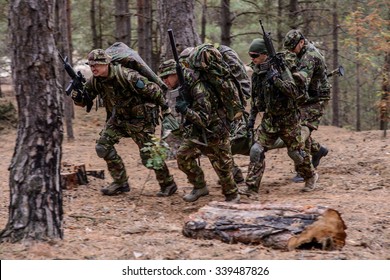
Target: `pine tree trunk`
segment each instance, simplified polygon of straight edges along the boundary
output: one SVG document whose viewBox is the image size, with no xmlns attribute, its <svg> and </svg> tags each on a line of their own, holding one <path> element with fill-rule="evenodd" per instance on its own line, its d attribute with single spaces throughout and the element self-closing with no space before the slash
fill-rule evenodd
<svg viewBox="0 0 390 280">
<path fill-rule="evenodd" d="M 62 200 L 62 192 L 60 186 L 60 177 L 61 147 L 63 135 L 62 126 L 61 95 L 57 82 L 59 61 L 53 34 L 53 18 L 54 12 L 53 1 L 36 0 L 24 1 L 11 0 L 9 14 L 11 45 L 13 46 L 12 61 L 12 72 L 18 106 L 19 121 L 16 145 L 10 168 L 10 195 L 9 218 L 6 227 L 0 234 L 0 240 L 15 242 L 26 239 L 43 240 L 63 237 L 62 223 L 63 219 Z"/>
<path fill-rule="evenodd" d="M 194 12 L 195 6 L 195 1 L 181 1 L 161 0 L 157 0 L 158 6 L 160 24 L 161 42 L 162 46 L 161 53 L 161 57 L 162 61 L 173 58 L 172 52 L 167 32 L 169 28 L 173 29 L 179 54 L 185 47 L 193 47 L 200 44 L 200 39 L 195 29 L 196 25 Z"/>
<path fill-rule="evenodd" d="M 115 35 L 116 41 L 122 42 L 129 46 L 130 46 L 131 42 L 130 18 L 129 5 L 129 1 L 127 0 L 115 0 Z"/>
<path fill-rule="evenodd" d="M 221 20 L 220 18 L 221 26 L 221 44 L 223 45 L 230 46 L 231 44 L 231 30 L 232 24 L 230 10 L 230 0 L 222 0 L 221 3 Z"/>
<path fill-rule="evenodd" d="M 332 125 L 335 126 L 339 127 L 340 126 L 339 115 L 339 90 L 338 75 L 334 75 L 333 77 L 332 90 L 332 106 L 333 112 L 332 121 Z M 333 69 L 337 68 L 339 66 L 338 57 L 339 59 L 338 48 L 338 30 L 339 32 L 338 23 L 337 3 L 336 0 L 333 4 L 333 59 Z"/>
</svg>

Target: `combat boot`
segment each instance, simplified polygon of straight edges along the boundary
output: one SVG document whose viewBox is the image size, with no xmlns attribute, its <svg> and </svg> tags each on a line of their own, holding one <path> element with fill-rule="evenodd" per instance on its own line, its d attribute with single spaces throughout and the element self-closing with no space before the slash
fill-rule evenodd
<svg viewBox="0 0 390 280">
<path fill-rule="evenodd" d="M 305 187 L 300 191 L 304 192 L 310 192 L 316 189 L 317 185 L 316 183 L 317 183 L 319 177 L 318 173 L 315 173 L 315 175 L 308 179 L 307 179 L 305 183 Z"/>
<path fill-rule="evenodd" d="M 183 197 L 183 200 L 187 202 L 193 202 L 199 199 L 200 197 L 205 196 L 209 194 L 209 192 L 206 186 L 202 188 L 193 189 L 190 194 L 188 194 Z"/>
<path fill-rule="evenodd" d="M 246 195 L 248 197 L 252 197 L 250 196 L 256 197 L 258 194 L 258 189 L 251 187 L 247 186 L 244 188 L 240 188 L 239 186 L 239 194 Z"/>
<path fill-rule="evenodd" d="M 291 180 L 295 183 L 297 183 L 304 182 L 304 178 L 302 177 L 297 173 Z"/>
<path fill-rule="evenodd" d="M 236 184 L 239 184 L 244 182 L 244 178 L 243 174 L 241 170 L 238 166 L 234 166 L 232 170 L 233 174 L 233 178 Z"/>
<path fill-rule="evenodd" d="M 177 190 L 177 186 L 175 182 L 173 182 L 169 185 L 164 187 L 161 187 L 160 191 L 157 194 L 158 197 L 165 197 L 173 195 Z"/>
<path fill-rule="evenodd" d="M 318 152 L 313 155 L 312 158 L 312 163 L 314 168 L 317 168 L 318 164 L 319 165 L 321 158 L 326 156 L 328 153 L 328 149 L 325 147 L 321 146 Z"/>
<path fill-rule="evenodd" d="M 238 192 L 234 192 L 236 193 L 230 194 L 225 195 L 225 201 L 231 203 L 239 203 L 240 201 L 240 196 Z"/>
<path fill-rule="evenodd" d="M 103 195 L 107 195 L 110 196 L 125 192 L 130 192 L 130 187 L 127 181 L 124 183 L 119 184 L 117 183 L 112 183 L 108 186 L 102 188 L 101 191 Z"/>
</svg>

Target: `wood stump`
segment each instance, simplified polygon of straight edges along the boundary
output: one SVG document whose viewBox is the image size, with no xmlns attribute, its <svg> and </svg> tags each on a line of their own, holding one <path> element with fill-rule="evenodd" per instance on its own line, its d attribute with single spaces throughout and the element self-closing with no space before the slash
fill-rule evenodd
<svg viewBox="0 0 390 280">
<path fill-rule="evenodd" d="M 87 174 L 88 175 L 93 176 L 97 178 L 104 179 L 104 170 L 90 170 L 86 171 L 85 164 L 75 165 L 74 164 L 62 163 L 61 178 L 61 185 L 62 189 L 72 189 L 79 185 L 85 185 L 89 183 Z"/>
<path fill-rule="evenodd" d="M 320 206 L 265 205 L 255 204 L 231 204 L 223 202 L 212 202 L 190 215 L 183 228 L 183 234 L 188 237 L 194 238 L 213 239 L 218 239 L 227 243 L 235 243 L 239 242 L 249 244 L 261 244 L 268 247 L 285 250 L 318 248 L 324 250 L 330 250 L 341 249 L 345 244 L 346 235 L 345 231 L 346 227 L 338 211 Z"/>
</svg>

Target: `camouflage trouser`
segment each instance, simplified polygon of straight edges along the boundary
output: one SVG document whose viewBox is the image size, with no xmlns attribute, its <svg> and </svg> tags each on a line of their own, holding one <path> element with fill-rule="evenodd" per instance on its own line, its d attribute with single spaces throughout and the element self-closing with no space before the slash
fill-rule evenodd
<svg viewBox="0 0 390 280">
<path fill-rule="evenodd" d="M 145 143 L 153 143 L 151 138 L 155 131 L 155 127 L 153 125 L 140 123 L 136 126 L 130 124 L 126 122 L 122 122 L 118 125 L 106 124 L 106 126 L 100 133 L 100 137 L 96 142 L 96 149 L 98 156 L 102 158 L 106 161 L 108 170 L 113 179 L 114 183 L 121 183 L 126 182 L 128 178 L 122 158 L 118 154 L 114 146 L 115 144 L 119 143 L 119 140 L 124 137 L 131 137 L 139 148 L 140 155 L 143 165 L 146 166 L 147 161 L 150 157 L 150 153 L 147 151 L 140 151 L 145 145 Z M 157 181 L 162 188 L 170 185 L 173 181 L 173 176 L 170 175 L 169 170 L 165 163 L 163 163 L 162 168 L 158 170 L 154 169 Z M 146 168 L 152 169 L 150 166 Z"/>
<path fill-rule="evenodd" d="M 317 130 L 318 128 L 328 102 L 326 101 L 322 101 L 308 105 L 300 107 L 301 117 L 302 121 L 302 125 L 309 127 L 310 131 Z M 311 155 L 313 155 L 318 152 L 321 146 L 321 145 L 310 136 L 306 143 L 306 147 L 310 147 L 310 151 Z"/>
<path fill-rule="evenodd" d="M 301 131 L 301 125 L 298 123 L 291 123 L 285 124 L 281 123 L 278 125 L 279 129 L 274 129 L 270 126 L 271 122 L 263 119 L 258 135 L 258 140 L 259 144 L 266 149 L 273 146 L 275 142 L 279 137 L 286 145 L 289 157 L 294 160 L 295 169 L 299 175 L 305 179 L 305 180 L 311 178 L 314 174 L 315 170 L 311 162 L 309 153 L 305 150 L 305 144 L 302 138 Z M 249 188 L 256 190 L 259 188 L 265 167 L 265 156 L 261 156 L 261 160 L 255 161 L 250 160 L 246 182 Z"/>
<path fill-rule="evenodd" d="M 224 139 L 216 140 L 209 140 L 207 147 L 193 142 L 189 139 L 184 140 L 177 153 L 177 161 L 179 169 L 185 173 L 189 182 L 196 188 L 203 188 L 206 184 L 203 171 L 198 164 L 196 159 L 202 154 L 207 156 L 219 178 L 222 187 L 222 191 L 225 195 L 234 193 L 238 191 L 237 187 L 234 181 L 232 172 L 233 162 L 230 147 L 230 142 L 228 138 Z"/>
</svg>

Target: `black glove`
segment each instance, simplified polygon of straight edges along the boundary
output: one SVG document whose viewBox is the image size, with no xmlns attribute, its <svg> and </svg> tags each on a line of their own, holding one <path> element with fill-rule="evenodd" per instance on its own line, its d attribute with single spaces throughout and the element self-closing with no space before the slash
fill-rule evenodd
<svg viewBox="0 0 390 280">
<path fill-rule="evenodd" d="M 271 84 L 273 84 L 274 80 L 281 75 L 279 73 L 276 69 L 275 70 L 272 66 L 268 71 L 266 75 L 266 80 Z"/>
<path fill-rule="evenodd" d="M 255 120 L 251 118 L 248 120 L 247 126 L 247 130 L 250 130 L 254 128 Z"/>
<path fill-rule="evenodd" d="M 179 87 L 178 90 L 180 96 L 184 96 L 184 97 L 188 95 L 188 93 L 189 89 L 187 84 L 185 83 Z"/>
<path fill-rule="evenodd" d="M 176 103 L 175 108 L 177 112 L 182 114 L 185 115 L 187 111 L 188 107 L 188 103 L 179 96 L 176 99 Z"/>
<path fill-rule="evenodd" d="M 81 92 L 77 91 L 72 91 L 71 96 L 71 97 L 74 101 L 76 103 L 82 103 L 83 101 L 83 94 Z"/>
<path fill-rule="evenodd" d="M 170 114 L 171 114 L 171 110 L 167 103 L 163 104 L 165 105 L 161 105 L 162 115 L 164 117 Z"/>
</svg>

